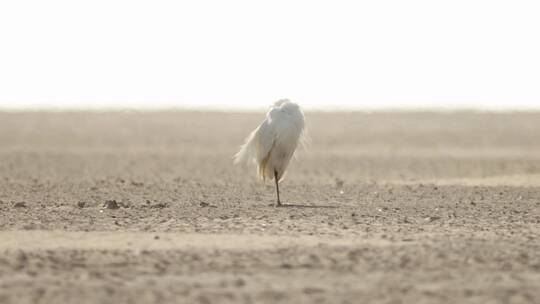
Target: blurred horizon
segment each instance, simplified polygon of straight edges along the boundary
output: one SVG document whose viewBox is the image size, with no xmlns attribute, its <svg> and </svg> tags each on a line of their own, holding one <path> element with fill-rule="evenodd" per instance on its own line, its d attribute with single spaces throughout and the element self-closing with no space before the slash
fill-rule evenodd
<svg viewBox="0 0 540 304">
<path fill-rule="evenodd" d="M 7 112 L 56 111 L 150 111 L 195 111 L 254 112 L 265 111 L 272 105 L 273 101 L 260 102 L 260 101 L 252 103 L 203 103 L 159 102 L 152 103 L 122 102 L 96 103 L 68 102 L 17 103 L 4 103 L 0 102 L 0 111 Z M 339 112 L 346 111 L 383 111 L 413 112 L 432 111 L 439 112 L 472 111 L 502 112 L 527 111 L 540 111 L 540 104 L 533 103 L 503 104 L 492 104 L 473 102 L 465 104 L 449 103 L 381 103 L 326 103 L 302 102 L 297 100 L 291 99 L 294 102 L 299 103 L 304 110 L 309 111 Z"/>
</svg>

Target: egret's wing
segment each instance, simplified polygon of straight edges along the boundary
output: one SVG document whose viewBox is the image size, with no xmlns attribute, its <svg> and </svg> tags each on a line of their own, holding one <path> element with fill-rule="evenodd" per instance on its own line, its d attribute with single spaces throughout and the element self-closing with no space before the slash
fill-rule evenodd
<svg viewBox="0 0 540 304">
<path fill-rule="evenodd" d="M 260 126 L 256 136 L 257 140 L 256 153 L 256 161 L 258 165 L 258 171 L 259 177 L 264 180 L 268 177 L 272 177 L 273 172 L 268 172 L 267 166 L 271 151 L 274 146 L 276 139 L 277 134 L 275 129 L 270 120 L 266 119 Z"/>
<path fill-rule="evenodd" d="M 256 146 L 256 159 L 258 164 L 262 164 L 263 160 L 267 158 L 273 146 L 276 137 L 275 128 L 274 129 L 267 118 L 258 128 L 255 136 L 257 141 Z"/>
</svg>

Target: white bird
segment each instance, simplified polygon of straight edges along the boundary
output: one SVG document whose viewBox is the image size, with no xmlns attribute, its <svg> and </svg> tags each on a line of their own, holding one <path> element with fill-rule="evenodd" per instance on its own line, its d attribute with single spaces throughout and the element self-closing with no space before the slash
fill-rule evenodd
<svg viewBox="0 0 540 304">
<path fill-rule="evenodd" d="M 266 115 L 266 119 L 247 137 L 239 152 L 234 157 L 234 164 L 252 162 L 256 164 L 259 177 L 266 181 L 266 178 L 275 180 L 276 191 L 277 195 L 277 206 L 281 206 L 279 191 L 279 182 L 283 179 L 288 165 L 299 143 L 305 141 L 305 125 L 304 116 L 298 104 L 291 102 L 286 99 L 281 99 L 272 106 Z"/>
</svg>

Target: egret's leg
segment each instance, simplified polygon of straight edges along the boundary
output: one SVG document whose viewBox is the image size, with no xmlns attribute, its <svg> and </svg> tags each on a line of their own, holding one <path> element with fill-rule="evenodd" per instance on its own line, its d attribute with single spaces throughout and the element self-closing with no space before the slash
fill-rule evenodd
<svg viewBox="0 0 540 304">
<path fill-rule="evenodd" d="M 276 186 L 277 200 L 277 206 L 281 206 L 282 205 L 280 201 L 279 189 L 278 178 L 278 174 L 276 170 L 274 170 L 274 178 Z"/>
</svg>

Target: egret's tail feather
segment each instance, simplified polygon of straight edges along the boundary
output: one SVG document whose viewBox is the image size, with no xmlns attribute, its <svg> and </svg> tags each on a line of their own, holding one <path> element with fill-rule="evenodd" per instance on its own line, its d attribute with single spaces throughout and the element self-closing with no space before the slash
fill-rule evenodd
<svg viewBox="0 0 540 304">
<path fill-rule="evenodd" d="M 247 164 L 251 161 L 252 161 L 255 156 L 256 142 L 255 138 L 256 136 L 256 130 L 255 130 L 246 138 L 245 142 L 241 147 L 239 152 L 234 155 L 234 164 Z"/>
</svg>

